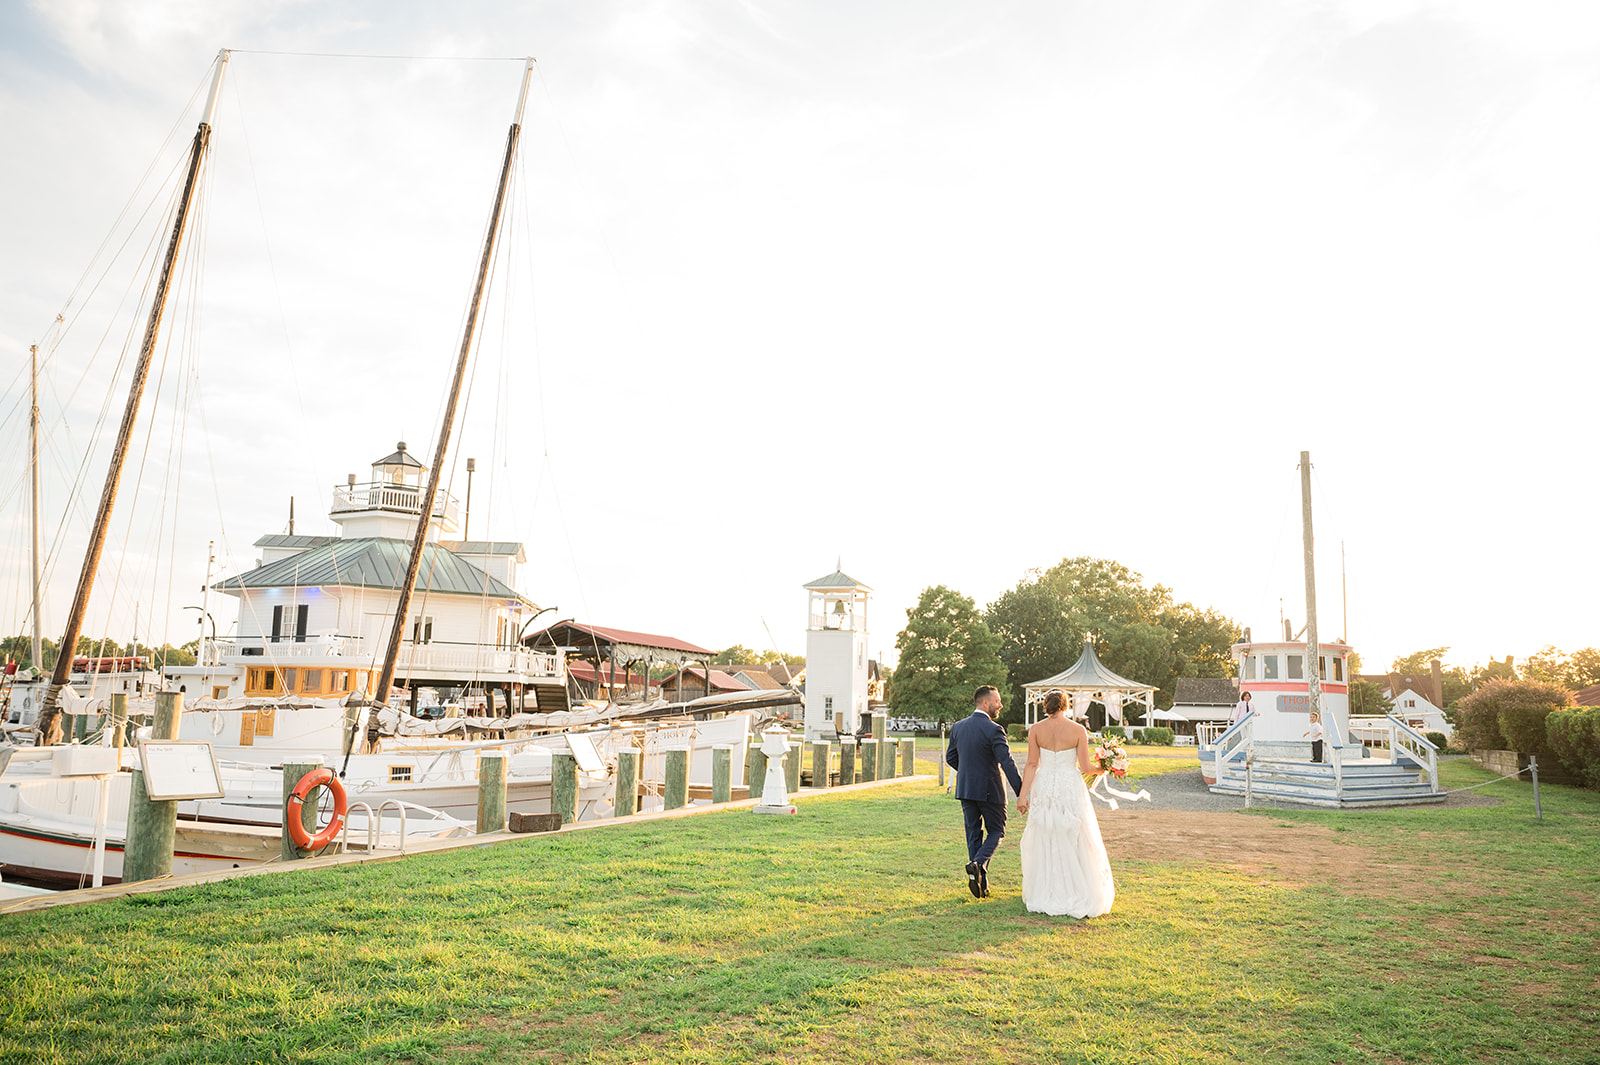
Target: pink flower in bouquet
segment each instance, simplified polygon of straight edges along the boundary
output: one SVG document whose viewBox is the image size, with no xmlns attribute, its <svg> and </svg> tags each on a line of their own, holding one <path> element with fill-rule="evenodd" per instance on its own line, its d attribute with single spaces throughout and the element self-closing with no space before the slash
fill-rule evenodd
<svg viewBox="0 0 1600 1065">
<path fill-rule="evenodd" d="M 1124 748 L 1117 743 L 1103 741 L 1094 748 L 1094 758 L 1102 771 L 1109 772 L 1119 779 L 1123 779 L 1129 766 L 1129 758 Z"/>
</svg>

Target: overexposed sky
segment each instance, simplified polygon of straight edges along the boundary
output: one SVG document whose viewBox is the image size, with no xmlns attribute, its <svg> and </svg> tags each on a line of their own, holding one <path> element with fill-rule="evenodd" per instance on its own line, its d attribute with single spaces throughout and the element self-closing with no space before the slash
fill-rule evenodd
<svg viewBox="0 0 1600 1065">
<path fill-rule="evenodd" d="M 191 284 L 173 314 L 163 382 L 148 393 L 138 472 L 129 476 L 87 631 L 143 638 L 191 640 L 208 540 L 233 571 L 252 566 L 259 534 L 284 531 L 293 495 L 299 532 L 327 534 L 330 490 L 404 439 L 428 462 L 522 69 L 517 61 L 330 58 L 268 53 L 536 58 L 511 227 L 483 331 L 450 486 L 465 495 L 464 456 L 476 456 L 472 534 L 527 544 L 526 593 L 562 616 L 724 645 L 804 651 L 805 583 L 842 565 L 874 589 L 873 652 L 886 652 L 922 587 L 944 583 L 986 604 L 1036 568 L 1079 554 L 1111 558 L 1266 635 L 1284 612 L 1304 623 L 1297 454 L 1313 453 L 1321 635 L 1344 630 L 1340 545 L 1347 570 L 1348 636 L 1370 666 L 1423 647 L 1450 644 L 1454 663 L 1600 644 L 1593 619 L 1596 291 L 1600 284 L 1600 11 L 1584 3 L 823 3 L 9 2 L 0 3 L 0 374 L 6 389 L 0 434 L 0 629 L 22 631 L 26 598 L 25 382 L 29 344 L 55 350 L 45 373 L 46 513 L 61 560 L 51 575 L 46 632 L 63 625 L 121 394 L 96 452 L 84 459 L 129 327 L 104 325 L 130 281 L 115 267 L 90 299 L 67 300 L 145 172 L 181 166 L 216 50 L 232 47 Z M 89 486 L 58 537 L 69 481 L 81 471 Z M 74 325 L 57 347 L 50 324 L 65 305 Z M 128 246 L 163 240 L 145 223 Z"/>
</svg>

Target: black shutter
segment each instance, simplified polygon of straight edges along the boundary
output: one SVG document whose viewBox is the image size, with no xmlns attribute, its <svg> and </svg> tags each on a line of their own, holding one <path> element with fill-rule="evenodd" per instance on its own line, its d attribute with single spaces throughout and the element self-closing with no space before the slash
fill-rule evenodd
<svg viewBox="0 0 1600 1065">
<path fill-rule="evenodd" d="M 307 635 L 309 604 L 301 604 L 297 606 L 295 637 L 295 642 L 304 642 Z"/>
<path fill-rule="evenodd" d="M 271 630 L 271 641 L 277 643 L 282 635 L 283 605 L 276 605 L 273 609 L 272 625 Z"/>
</svg>

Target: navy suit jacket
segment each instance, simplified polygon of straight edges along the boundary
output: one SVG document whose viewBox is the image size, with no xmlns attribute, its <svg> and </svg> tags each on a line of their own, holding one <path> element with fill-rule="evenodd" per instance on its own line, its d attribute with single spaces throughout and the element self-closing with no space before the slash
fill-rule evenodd
<svg viewBox="0 0 1600 1065">
<path fill-rule="evenodd" d="M 985 713 L 976 710 L 971 716 L 958 722 L 952 727 L 946 753 L 946 762 L 957 771 L 955 794 L 958 799 L 1005 805 L 1006 798 L 1001 775 L 1002 768 L 1017 795 L 1022 791 L 1022 779 L 1015 766 L 1007 741 L 1005 730 Z"/>
</svg>

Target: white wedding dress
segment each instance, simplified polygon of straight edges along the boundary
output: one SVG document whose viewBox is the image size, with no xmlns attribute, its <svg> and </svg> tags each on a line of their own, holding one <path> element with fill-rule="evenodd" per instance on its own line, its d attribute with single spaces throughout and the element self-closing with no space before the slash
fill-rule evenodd
<svg viewBox="0 0 1600 1065">
<path fill-rule="evenodd" d="M 1112 908 L 1115 892 L 1109 861 L 1088 791 L 1078 767 L 1076 747 L 1057 751 L 1040 749 L 1040 761 L 1030 788 L 1027 821 L 1020 845 L 1023 901 L 1027 910 L 1055 916 L 1090 917 L 1106 914 Z"/>
</svg>

